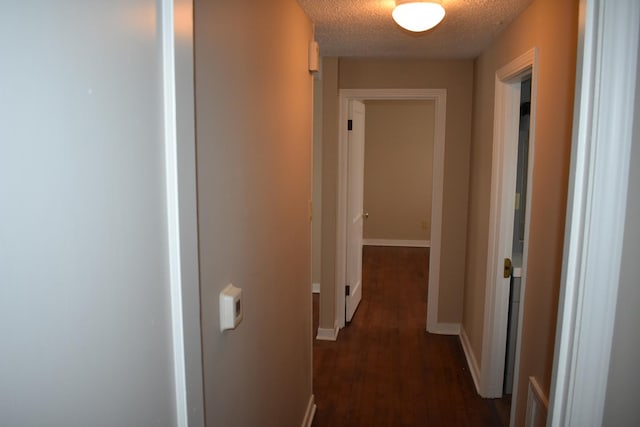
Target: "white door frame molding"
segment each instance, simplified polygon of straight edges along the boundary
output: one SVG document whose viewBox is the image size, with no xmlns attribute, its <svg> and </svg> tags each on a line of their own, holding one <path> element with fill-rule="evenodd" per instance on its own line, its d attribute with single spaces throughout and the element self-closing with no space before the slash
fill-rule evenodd
<svg viewBox="0 0 640 427">
<path fill-rule="evenodd" d="M 194 78 L 193 43 L 193 0 L 163 0 L 159 5 L 162 15 L 161 30 L 162 38 L 163 108 L 165 159 L 168 253 L 171 314 L 174 384 L 177 427 L 193 426 L 204 427 L 204 404 L 201 341 L 196 179 Z"/>
<path fill-rule="evenodd" d="M 532 178 L 534 168 L 536 97 L 537 87 L 538 57 L 537 48 L 532 48 L 497 71 L 495 81 L 495 101 L 489 231 L 483 337 L 479 393 L 483 397 L 493 398 L 502 397 L 505 362 L 509 299 L 509 279 L 503 277 L 503 258 L 511 258 L 517 163 L 521 82 L 525 76 L 531 75 L 531 120 L 529 144 L 527 194 L 525 217 L 525 242 L 523 256 L 521 288 L 521 308 L 525 300 L 527 259 L 529 235 L 529 221 L 533 191 Z M 521 337 L 522 314 L 524 310 L 520 309 L 519 315 L 514 384 L 518 381 L 519 353 Z"/>
<path fill-rule="evenodd" d="M 340 89 L 339 94 L 339 117 L 337 228 L 336 269 L 336 316 L 335 321 L 339 328 L 344 327 L 345 323 L 346 246 L 347 202 L 347 146 L 348 134 L 347 125 L 349 100 L 431 100 L 435 102 L 435 118 L 433 164 L 432 216 L 431 220 L 432 228 L 430 258 L 427 318 L 427 330 L 437 327 L 437 314 L 439 287 L 440 253 L 444 173 L 445 126 L 446 122 L 446 89 Z"/>
<path fill-rule="evenodd" d="M 581 0 L 580 7 L 579 37 L 571 164 L 562 274 L 548 427 L 602 425 L 618 292 L 620 262 L 623 244 L 631 146 L 633 137 L 635 88 L 638 70 L 637 60 L 640 28 L 640 4 L 635 0 Z"/>
</svg>

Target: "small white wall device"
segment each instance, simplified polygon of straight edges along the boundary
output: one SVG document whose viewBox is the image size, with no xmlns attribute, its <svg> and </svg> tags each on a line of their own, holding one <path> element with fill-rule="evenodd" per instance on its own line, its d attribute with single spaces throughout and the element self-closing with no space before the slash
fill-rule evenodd
<svg viewBox="0 0 640 427">
<path fill-rule="evenodd" d="M 230 330 L 235 329 L 241 321 L 243 317 L 242 304 L 242 292 L 241 288 L 236 287 L 232 284 L 228 284 L 221 292 L 219 296 L 220 326 L 221 331 Z"/>
<path fill-rule="evenodd" d="M 319 44 L 314 40 L 309 43 L 308 56 L 308 68 L 310 72 L 319 72 Z"/>
</svg>

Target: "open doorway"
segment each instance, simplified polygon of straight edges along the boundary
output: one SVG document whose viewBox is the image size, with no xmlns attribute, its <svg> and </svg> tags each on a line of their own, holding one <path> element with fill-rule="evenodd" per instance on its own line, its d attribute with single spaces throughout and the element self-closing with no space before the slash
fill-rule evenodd
<svg viewBox="0 0 640 427">
<path fill-rule="evenodd" d="M 345 307 L 347 302 L 346 286 L 348 286 L 347 275 L 350 268 L 355 269 L 357 265 L 348 266 L 348 229 L 349 217 L 348 212 L 350 196 L 349 191 L 349 145 L 349 106 L 352 101 L 389 100 L 415 100 L 432 101 L 434 105 L 434 128 L 432 185 L 431 206 L 431 226 L 429 262 L 429 282 L 427 320 L 427 329 L 434 333 L 428 326 L 437 324 L 438 279 L 439 275 L 443 185 L 444 161 L 444 137 L 446 102 L 446 89 L 407 89 L 399 90 L 377 89 L 359 89 L 355 90 L 341 90 L 339 95 L 340 111 L 340 124 L 338 186 L 338 220 L 336 274 L 336 307 Z M 336 323 L 341 329 L 346 323 L 346 312 L 338 309 L 336 313 Z"/>
<path fill-rule="evenodd" d="M 363 245 L 368 246 L 430 247 L 434 120 L 435 122 L 435 103 L 430 100 L 366 100 L 364 184 L 364 211 L 367 215 L 364 225 Z"/>
<path fill-rule="evenodd" d="M 516 347 L 518 332 L 523 259 L 526 240 L 526 222 L 529 151 L 530 121 L 531 99 L 531 75 L 524 78 L 521 83 L 519 124 L 515 197 L 513 225 L 512 252 L 510 272 L 510 284 L 507 332 L 507 347 L 505 365 L 503 391 L 505 395 L 511 395 L 513 390 L 515 366 Z"/>
<path fill-rule="evenodd" d="M 405 247 L 422 248 L 427 260 L 430 243 L 433 152 L 435 105 L 434 100 L 351 100 L 349 106 L 348 138 L 347 267 L 347 281 L 345 322 L 351 321 L 362 298 L 363 287 L 367 285 L 362 278 L 363 252 L 366 259 L 367 247 Z M 426 291 L 427 276 L 424 280 Z"/>
<path fill-rule="evenodd" d="M 487 255 L 487 265 L 484 327 L 481 366 L 473 366 L 476 387 L 483 397 L 498 398 L 509 392 L 509 383 L 518 384 L 519 347 L 522 340 L 522 308 L 526 295 L 527 262 L 532 189 L 532 180 L 535 139 L 534 129 L 535 117 L 537 70 L 537 50 L 533 48 L 512 61 L 496 72 L 493 155 L 492 164 L 489 236 Z M 513 400 L 517 402 L 517 388 L 513 387 Z"/>
</svg>

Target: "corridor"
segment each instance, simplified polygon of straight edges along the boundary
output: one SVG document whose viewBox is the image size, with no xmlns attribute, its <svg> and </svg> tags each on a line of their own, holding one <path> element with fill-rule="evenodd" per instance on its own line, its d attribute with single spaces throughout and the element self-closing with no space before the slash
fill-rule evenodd
<svg viewBox="0 0 640 427">
<path fill-rule="evenodd" d="M 363 257 L 363 298 L 351 324 L 341 330 L 337 342 L 314 340 L 313 350 L 314 364 L 314 391 L 317 407 L 313 427 L 435 426 L 459 427 L 508 426 L 509 402 L 507 398 L 494 400 L 482 399 L 477 395 L 457 337 L 426 334 L 425 328 L 429 249 L 365 246 Z M 314 295 L 314 331 L 318 329 L 318 295 Z"/>
</svg>

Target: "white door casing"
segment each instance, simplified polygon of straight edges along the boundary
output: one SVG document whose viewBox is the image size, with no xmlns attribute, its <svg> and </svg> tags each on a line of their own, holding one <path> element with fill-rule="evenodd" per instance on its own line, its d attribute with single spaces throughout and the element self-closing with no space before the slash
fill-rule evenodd
<svg viewBox="0 0 640 427">
<path fill-rule="evenodd" d="M 429 273 L 427 321 L 427 328 L 429 332 L 442 333 L 446 332 L 437 321 L 438 317 L 438 307 L 442 210 L 444 171 L 445 128 L 446 120 L 446 89 L 341 89 L 339 93 L 339 119 L 338 180 L 336 257 L 336 300 L 335 321 L 336 329 L 344 327 L 346 323 L 345 313 L 342 309 L 345 305 L 346 262 L 348 214 L 347 210 L 348 190 L 347 180 L 348 172 L 348 134 L 347 125 L 350 101 L 355 100 L 432 100 L 435 104 L 435 119 L 433 161 L 433 180 L 431 230 L 431 244 L 429 260 Z"/>
<path fill-rule="evenodd" d="M 509 286 L 510 278 L 503 278 L 504 258 L 511 258 L 517 165 L 521 81 L 525 75 L 531 74 L 531 105 L 527 195 L 525 217 L 525 242 L 523 250 L 521 292 L 520 306 L 524 305 L 526 285 L 526 273 L 529 233 L 528 226 L 531 207 L 533 165 L 535 141 L 535 113 L 537 82 L 537 49 L 533 48 L 503 67 L 496 73 L 494 127 L 489 233 L 487 264 L 483 343 L 479 383 L 476 385 L 481 396 L 491 398 L 501 397 L 503 390 L 509 298 Z M 522 310 L 519 311 L 514 384 L 518 381 L 519 353 L 521 338 Z M 516 399 L 517 388 L 512 398 Z"/>
<path fill-rule="evenodd" d="M 603 421 L 616 312 L 630 170 L 630 155 L 633 137 L 635 88 L 638 70 L 638 52 L 640 28 L 640 4 L 635 0 L 581 0 L 580 15 L 571 163 L 565 234 L 565 241 L 550 399 L 548 426 L 600 426 Z"/>
<path fill-rule="evenodd" d="M 348 155 L 348 191 L 349 197 L 347 202 L 348 218 L 347 233 L 348 237 L 347 248 L 347 278 L 345 296 L 345 321 L 350 323 L 362 297 L 362 274 L 363 210 L 364 176 L 365 122 L 365 105 L 362 101 L 352 100 L 349 105 Z"/>
<path fill-rule="evenodd" d="M 204 407 L 201 330 L 200 319 L 200 297 L 196 181 L 195 114 L 194 68 L 193 0 L 162 0 L 162 30 L 164 125 L 165 159 L 168 246 L 172 323 L 172 337 L 177 425 L 181 427 L 204 427 Z"/>
</svg>

